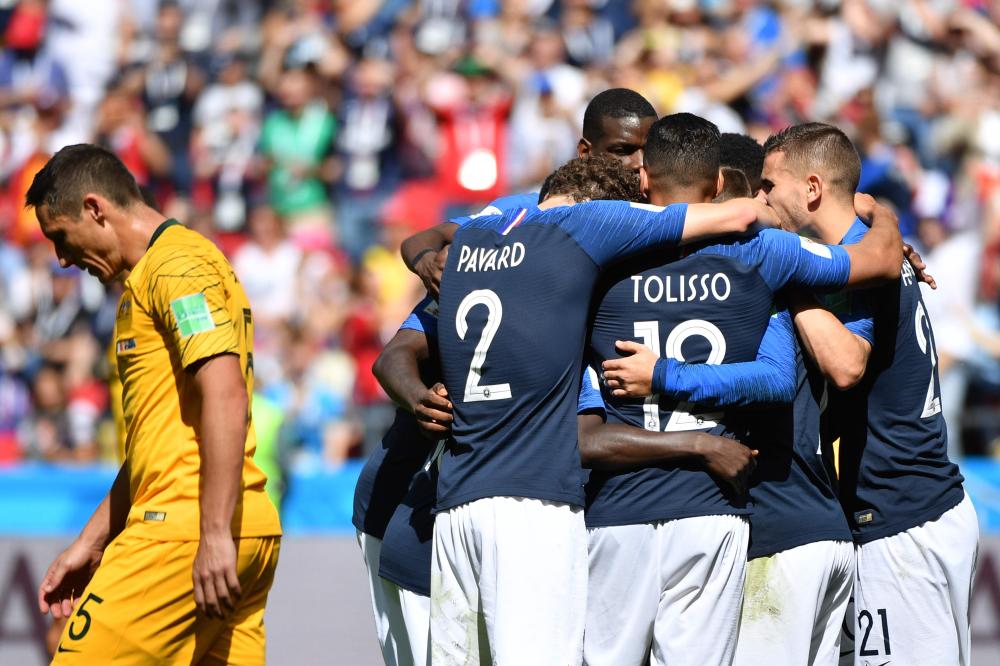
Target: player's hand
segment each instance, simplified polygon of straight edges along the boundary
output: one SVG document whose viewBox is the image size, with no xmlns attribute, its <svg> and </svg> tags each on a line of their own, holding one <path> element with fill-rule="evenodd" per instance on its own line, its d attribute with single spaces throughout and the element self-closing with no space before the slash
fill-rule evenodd
<svg viewBox="0 0 1000 666">
<path fill-rule="evenodd" d="M 870 222 L 873 219 L 876 209 L 879 205 L 875 198 L 868 194 L 856 192 L 854 196 L 854 206 L 856 214 L 860 217 Z"/>
<path fill-rule="evenodd" d="M 202 534 L 199 543 L 193 567 L 193 585 L 195 602 L 199 611 L 211 618 L 223 618 L 234 609 L 241 594 L 241 589 L 237 573 L 237 552 L 236 545 L 230 533 L 225 531 L 215 534 Z"/>
<path fill-rule="evenodd" d="M 425 392 L 415 407 L 414 414 L 423 434 L 429 438 L 437 440 L 450 435 L 453 418 L 452 404 L 448 397 L 447 391 L 443 384 L 439 382 Z"/>
<path fill-rule="evenodd" d="M 766 227 L 781 228 L 780 220 L 776 212 L 767 202 L 766 196 L 762 190 L 751 200 L 756 212 L 756 221 L 759 226 Z"/>
<path fill-rule="evenodd" d="M 440 290 L 440 285 L 450 246 L 446 246 L 437 252 L 426 252 L 418 261 L 414 267 L 414 271 L 422 281 L 427 291 L 434 299 L 438 299 Z"/>
<path fill-rule="evenodd" d="M 747 490 L 749 479 L 756 465 L 757 450 L 752 450 L 735 440 L 703 433 L 699 433 L 698 449 L 701 453 L 706 470 L 718 481 L 738 495 L 744 494 Z"/>
<path fill-rule="evenodd" d="M 652 395 L 652 381 L 654 368 L 657 358 L 656 354 L 645 345 L 632 341 L 616 341 L 616 348 L 619 352 L 628 355 L 621 358 L 607 360 L 602 363 L 602 371 L 605 383 L 615 397 L 644 397 Z"/>
<path fill-rule="evenodd" d="M 933 289 L 937 287 L 935 279 L 926 270 L 927 267 L 920 256 L 913 247 L 909 244 L 904 243 L 903 249 L 904 258 L 908 260 L 914 269 L 918 280 L 927 284 Z"/>
<path fill-rule="evenodd" d="M 71 615 L 83 591 L 89 583 L 103 556 L 103 548 L 97 548 L 83 542 L 78 539 L 59 555 L 48 569 L 39 588 L 38 599 L 39 609 L 42 614 L 51 613 L 55 619 L 62 619 Z"/>
</svg>

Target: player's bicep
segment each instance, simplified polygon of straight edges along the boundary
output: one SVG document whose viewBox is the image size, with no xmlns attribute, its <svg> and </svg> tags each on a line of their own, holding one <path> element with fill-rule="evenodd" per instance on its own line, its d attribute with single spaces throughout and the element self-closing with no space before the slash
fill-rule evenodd
<svg viewBox="0 0 1000 666">
<path fill-rule="evenodd" d="M 600 268 L 605 267 L 618 260 L 657 247 L 667 248 L 679 244 L 685 228 L 686 204 L 676 204 L 665 207 L 618 201 L 595 201 L 575 206 L 560 223 Z"/>
<path fill-rule="evenodd" d="M 841 247 L 817 243 L 807 238 L 779 230 L 765 230 L 760 233 L 761 248 L 765 253 L 761 266 L 763 275 L 775 290 L 788 285 L 795 285 L 821 290 L 834 290 L 844 288 L 850 274 L 850 259 L 848 253 Z"/>
</svg>

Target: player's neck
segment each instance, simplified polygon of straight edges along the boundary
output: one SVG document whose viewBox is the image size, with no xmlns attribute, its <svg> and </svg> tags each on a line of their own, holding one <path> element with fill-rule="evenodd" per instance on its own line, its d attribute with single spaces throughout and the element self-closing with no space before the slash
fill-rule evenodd
<svg viewBox="0 0 1000 666">
<path fill-rule="evenodd" d="M 572 197 L 567 195 L 553 195 L 548 197 L 537 206 L 541 211 L 560 206 L 573 206 L 576 202 Z"/>
<path fill-rule="evenodd" d="M 144 205 L 139 205 L 128 211 L 122 221 L 119 233 L 122 257 L 126 270 L 131 271 L 149 248 L 150 242 L 158 227 L 166 220 L 165 216 L 154 209 Z"/>
<path fill-rule="evenodd" d="M 824 243 L 834 245 L 839 244 L 854 223 L 856 214 L 852 206 L 838 204 L 828 207 L 822 206 L 813 214 L 810 226 Z"/>
</svg>

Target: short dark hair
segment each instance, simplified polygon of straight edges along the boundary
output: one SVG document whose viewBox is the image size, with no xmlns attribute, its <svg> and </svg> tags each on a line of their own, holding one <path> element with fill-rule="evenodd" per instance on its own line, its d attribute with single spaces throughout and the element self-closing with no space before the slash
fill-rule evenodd
<svg viewBox="0 0 1000 666">
<path fill-rule="evenodd" d="M 650 180 L 682 187 L 701 186 L 713 186 L 717 183 L 720 159 L 720 134 L 716 125 L 705 119 L 689 113 L 677 113 L 665 116 L 654 123 L 649 130 L 644 151 L 645 166 Z"/>
<path fill-rule="evenodd" d="M 723 175 L 723 189 L 718 194 L 713 201 L 717 203 L 723 202 L 734 198 L 747 197 L 753 196 L 748 178 L 742 170 L 731 167 L 722 167 L 721 171 Z"/>
<path fill-rule="evenodd" d="M 547 196 L 563 195 L 570 196 L 578 203 L 600 200 L 613 200 L 640 201 L 642 197 L 640 176 L 637 172 L 627 167 L 619 160 L 603 154 L 597 154 L 584 158 L 575 158 L 560 167 L 546 179 Z"/>
<path fill-rule="evenodd" d="M 722 133 L 720 139 L 720 166 L 741 170 L 748 180 L 753 195 L 761 188 L 761 177 L 765 155 L 763 146 L 750 136 L 734 133 Z"/>
<path fill-rule="evenodd" d="M 35 176 L 25 196 L 25 207 L 41 208 L 46 207 L 48 215 L 57 216 L 67 215 L 76 216 L 82 207 L 84 196 L 89 192 L 96 192 L 106 197 L 116 205 L 125 208 L 144 201 L 135 179 L 119 158 L 107 149 L 91 144 L 78 144 L 65 147 L 58 151 Z"/>
<path fill-rule="evenodd" d="M 594 96 L 586 108 L 583 121 L 583 137 L 589 141 L 594 142 L 600 139 L 604 132 L 603 125 L 604 118 L 614 118 L 633 117 L 637 118 L 656 117 L 656 112 L 652 105 L 640 94 L 633 90 L 625 88 L 612 88 L 604 91 Z"/>
<path fill-rule="evenodd" d="M 838 128 L 832 125 L 814 122 L 791 126 L 769 137 L 764 146 L 765 155 L 775 152 L 783 152 L 789 167 L 798 171 L 815 171 L 822 174 L 833 189 L 839 190 L 841 194 L 853 196 L 859 184 L 861 165 L 859 154 L 850 139 Z"/>
</svg>

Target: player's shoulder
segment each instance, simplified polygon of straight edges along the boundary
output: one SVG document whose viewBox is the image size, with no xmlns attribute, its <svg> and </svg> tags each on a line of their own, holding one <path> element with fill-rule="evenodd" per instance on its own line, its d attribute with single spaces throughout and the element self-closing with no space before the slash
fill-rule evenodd
<svg viewBox="0 0 1000 666">
<path fill-rule="evenodd" d="M 165 230 L 154 241 L 147 251 L 145 273 L 151 277 L 167 277 L 172 276 L 193 278 L 206 273 L 216 274 L 232 272 L 232 268 L 223 254 L 212 241 L 197 232 L 176 223 Z"/>
<path fill-rule="evenodd" d="M 529 209 L 535 207 L 538 202 L 538 193 L 520 193 L 500 197 L 494 200 L 477 212 L 453 218 L 449 222 L 462 226 L 481 217 L 500 215 L 507 211 L 524 208 Z"/>
</svg>

